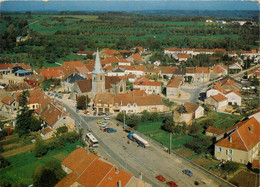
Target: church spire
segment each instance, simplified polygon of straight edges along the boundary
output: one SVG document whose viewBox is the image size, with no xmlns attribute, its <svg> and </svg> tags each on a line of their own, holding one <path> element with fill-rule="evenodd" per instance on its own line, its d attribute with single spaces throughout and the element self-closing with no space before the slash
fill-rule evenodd
<svg viewBox="0 0 260 187">
<path fill-rule="evenodd" d="M 93 69 L 92 74 L 104 74 L 104 71 L 101 65 L 101 61 L 99 55 L 99 51 L 97 48 L 97 52 L 95 62 L 94 71 Z"/>
</svg>

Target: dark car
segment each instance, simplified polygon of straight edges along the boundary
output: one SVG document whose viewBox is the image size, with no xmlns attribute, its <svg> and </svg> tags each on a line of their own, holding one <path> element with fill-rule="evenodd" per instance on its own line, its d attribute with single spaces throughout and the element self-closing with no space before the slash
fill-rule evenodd
<svg viewBox="0 0 260 187">
<path fill-rule="evenodd" d="M 105 113 L 101 112 L 97 114 L 100 116 L 105 115 Z"/>
<path fill-rule="evenodd" d="M 185 169 L 181 171 L 183 172 L 183 173 L 191 177 L 193 174 L 190 170 L 186 169 Z"/>
<path fill-rule="evenodd" d="M 111 128 L 106 128 L 102 131 L 106 132 Z"/>
<path fill-rule="evenodd" d="M 163 182 L 167 180 L 161 175 L 157 175 L 156 178 L 161 181 Z"/>
<path fill-rule="evenodd" d="M 171 187 L 178 187 L 178 186 L 174 181 L 170 181 L 165 184 L 169 185 Z"/>
</svg>

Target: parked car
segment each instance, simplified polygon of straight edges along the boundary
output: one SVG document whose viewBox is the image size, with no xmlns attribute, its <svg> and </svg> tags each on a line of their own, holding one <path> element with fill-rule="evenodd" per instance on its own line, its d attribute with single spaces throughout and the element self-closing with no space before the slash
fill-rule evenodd
<svg viewBox="0 0 260 187">
<path fill-rule="evenodd" d="M 110 118 L 111 117 L 107 116 L 103 118 L 106 120 L 110 120 Z"/>
<path fill-rule="evenodd" d="M 163 182 L 167 180 L 161 175 L 157 175 L 156 178 L 161 181 Z"/>
<path fill-rule="evenodd" d="M 58 94 L 55 94 L 54 97 L 58 97 Z"/>
<path fill-rule="evenodd" d="M 90 112 L 89 111 L 85 111 L 84 114 L 90 114 Z"/>
<path fill-rule="evenodd" d="M 98 119 L 97 124 L 101 124 L 105 121 L 102 120 L 99 120 Z"/>
<path fill-rule="evenodd" d="M 111 128 L 106 128 L 102 131 L 106 132 Z"/>
<path fill-rule="evenodd" d="M 98 115 L 101 116 L 106 114 L 102 112 L 99 112 Z"/>
<path fill-rule="evenodd" d="M 178 186 L 174 181 L 170 181 L 165 184 L 169 185 L 171 187 L 178 187 Z"/>
<path fill-rule="evenodd" d="M 109 133 L 117 132 L 117 130 L 112 128 L 110 128 L 106 131 Z"/>
<path fill-rule="evenodd" d="M 181 171 L 183 172 L 183 173 L 191 177 L 193 174 L 190 170 L 186 169 L 185 169 Z"/>
<path fill-rule="evenodd" d="M 105 121 L 98 126 L 102 127 L 106 127 L 109 123 Z"/>
</svg>

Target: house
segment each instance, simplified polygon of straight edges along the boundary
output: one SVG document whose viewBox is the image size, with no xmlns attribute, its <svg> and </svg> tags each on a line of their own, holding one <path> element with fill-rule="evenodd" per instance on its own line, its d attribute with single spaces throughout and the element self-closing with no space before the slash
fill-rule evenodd
<svg viewBox="0 0 260 187">
<path fill-rule="evenodd" d="M 142 56 L 138 53 L 136 53 L 127 58 L 127 60 L 133 62 L 142 63 Z"/>
<path fill-rule="evenodd" d="M 168 107 L 165 106 L 163 102 L 161 97 L 158 95 L 148 95 L 142 90 L 136 90 L 138 91 L 133 91 L 129 93 L 124 93 L 113 95 L 115 94 L 107 93 L 101 93 L 97 94 L 94 100 L 94 105 L 96 109 L 97 112 L 105 112 L 116 113 L 122 111 L 126 111 L 126 113 L 139 113 L 145 110 L 149 111 L 150 112 L 161 112 L 168 111 Z"/>
<path fill-rule="evenodd" d="M 161 82 L 151 81 L 147 78 L 143 76 L 138 78 L 137 78 L 133 85 L 133 88 L 135 89 L 146 90 L 144 91 L 148 94 L 160 94 L 161 92 Z"/>
<path fill-rule="evenodd" d="M 34 73 L 30 70 L 26 70 L 20 66 L 16 65 L 18 66 L 15 66 L 10 69 L 3 71 L 2 78 L 0 81 L 2 83 L 6 84 L 10 84 L 23 83 L 24 82 L 24 78 L 27 76 L 31 75 Z"/>
<path fill-rule="evenodd" d="M 12 117 L 16 117 L 17 112 L 18 110 L 19 104 L 18 100 L 15 100 L 15 98 L 8 95 L 4 97 L 1 101 L 1 111 L 6 112 L 4 113 L 9 113 Z"/>
<path fill-rule="evenodd" d="M 79 73 L 73 73 L 71 74 L 67 77 L 62 80 L 64 81 L 61 81 L 61 87 L 62 87 L 64 91 L 69 92 L 71 92 L 74 85 L 76 81 L 83 80 L 84 80 L 84 76 L 83 78 Z"/>
<path fill-rule="evenodd" d="M 210 126 L 205 130 L 205 134 L 206 136 L 215 137 L 219 135 L 224 133 L 226 131 L 213 127 L 214 126 Z"/>
<path fill-rule="evenodd" d="M 137 46 L 137 48 L 136 46 L 134 50 L 137 52 L 135 53 L 139 53 L 141 55 L 143 55 L 141 54 L 145 52 L 145 49 L 143 47 L 139 46 Z"/>
<path fill-rule="evenodd" d="M 168 48 L 164 49 L 164 54 L 166 54 L 172 56 L 178 56 L 176 55 L 182 52 L 182 49 L 173 47 Z"/>
<path fill-rule="evenodd" d="M 240 91 L 242 86 L 242 83 L 239 81 L 231 77 L 227 76 L 225 77 L 218 81 L 218 82 L 221 86 L 221 87 L 227 91 L 233 90 Z"/>
<path fill-rule="evenodd" d="M 8 92 L 14 92 L 24 90 L 28 90 L 33 88 L 26 82 L 20 82 L 22 83 L 8 84 L 8 85 L 4 87 L 4 90 Z"/>
<path fill-rule="evenodd" d="M 62 161 L 62 168 L 68 175 L 55 185 L 55 187 L 62 187 L 67 186 L 80 187 L 78 186 L 85 187 L 93 186 L 108 187 L 113 187 L 117 186 L 124 187 L 131 187 L 135 186 L 142 187 L 151 187 L 151 185 L 132 175 L 121 169 L 120 169 L 111 163 L 87 151 L 82 148 L 76 149 L 67 157 Z"/>
<path fill-rule="evenodd" d="M 189 54 L 181 53 L 180 53 L 176 56 L 178 56 L 178 61 L 181 62 L 186 62 L 190 57 L 190 55 Z"/>
<path fill-rule="evenodd" d="M 180 87 L 182 83 L 182 77 L 174 77 L 173 79 L 169 81 L 166 87 L 166 96 L 168 97 L 175 96 L 179 96 L 180 94 Z"/>
<path fill-rule="evenodd" d="M 145 67 L 142 65 L 136 65 L 132 66 L 124 66 L 126 76 L 127 75 L 132 74 L 136 76 L 134 77 L 137 77 L 144 76 L 145 72 Z"/>
<path fill-rule="evenodd" d="M 184 122 L 188 125 L 190 125 L 192 124 L 192 120 L 195 119 L 199 118 L 203 116 L 204 116 L 204 108 L 198 104 L 186 102 L 183 106 L 184 106 L 185 110 L 185 112 L 181 113 L 174 111 L 173 120 L 174 122 L 179 123 Z"/>
<path fill-rule="evenodd" d="M 215 145 L 214 152 L 214 156 L 218 159 L 224 160 L 228 160 L 245 164 L 249 163 L 248 162 L 252 163 L 254 159 L 258 159 L 260 140 L 260 123 L 253 117 L 242 121 L 241 121 L 236 124 L 230 128 L 226 130 L 223 136 Z"/>
<path fill-rule="evenodd" d="M 228 67 L 220 63 L 218 64 L 213 66 L 210 71 L 210 78 L 213 79 L 217 78 L 222 76 L 223 77 L 227 75 L 228 73 Z"/>
<path fill-rule="evenodd" d="M 186 77 L 191 80 L 191 82 L 199 83 L 203 83 L 209 81 L 210 77 L 210 71 L 208 67 L 186 67 L 185 77 Z"/>
<path fill-rule="evenodd" d="M 24 78 L 24 82 L 27 82 L 30 86 L 34 88 L 35 87 L 40 87 L 44 81 L 44 76 L 40 74 L 34 74 L 30 75 Z"/>
<path fill-rule="evenodd" d="M 237 73 L 241 71 L 242 71 L 243 68 L 242 67 L 238 62 L 236 62 L 230 65 L 229 66 L 229 72 L 235 74 L 233 73 Z"/>
<path fill-rule="evenodd" d="M 215 82 L 214 84 L 215 84 L 211 89 L 207 90 L 206 95 L 208 99 L 209 97 L 214 95 L 221 94 L 227 98 L 228 100 L 228 104 L 231 105 L 237 104 L 237 105 L 241 106 L 242 102 L 241 103 L 242 99 L 242 95 L 238 92 L 236 90 L 232 90 L 226 91 L 219 83 Z"/>
<path fill-rule="evenodd" d="M 174 73 L 178 68 L 174 67 L 164 66 L 159 66 L 158 69 L 160 70 L 159 73 L 160 76 L 165 79 L 170 79 L 172 78 Z"/>
<path fill-rule="evenodd" d="M 74 129 L 74 120 L 62 107 L 51 102 L 44 108 L 40 115 L 40 118 L 42 122 L 46 127 L 44 128 L 50 128 L 52 132 L 52 134 L 56 132 L 56 129 L 60 128 L 58 127 L 67 126 L 70 132 L 71 131 Z M 47 139 L 47 138 L 51 137 L 51 131 L 50 133 L 48 129 L 42 131 L 41 135 L 43 139 Z M 44 133 L 44 132 L 48 132 L 49 133 Z M 47 136 L 47 137 L 45 136 L 46 134 Z"/>
<path fill-rule="evenodd" d="M 225 111 L 226 108 L 228 104 L 228 99 L 226 97 L 219 93 L 219 94 L 211 96 L 205 100 L 205 104 L 210 106 L 214 111 L 221 112 Z"/>
<path fill-rule="evenodd" d="M 121 67 L 117 67 L 115 68 L 111 69 L 113 70 L 107 71 L 107 76 L 125 76 L 125 69 Z"/>
<path fill-rule="evenodd" d="M 253 116 L 260 124 L 260 109 L 257 110 L 251 114 L 248 118 L 252 118 Z"/>
<path fill-rule="evenodd" d="M 160 60 L 156 60 L 153 64 L 156 66 L 160 66 L 161 62 Z"/>
<path fill-rule="evenodd" d="M 124 60 L 120 60 L 118 63 L 119 66 L 130 66 L 134 65 L 133 62 L 126 60 L 122 59 Z"/>
<path fill-rule="evenodd" d="M 99 55 L 100 55 L 101 58 L 105 58 L 114 56 L 120 54 L 118 51 L 109 49 L 110 48 L 105 48 L 101 50 Z"/>
</svg>

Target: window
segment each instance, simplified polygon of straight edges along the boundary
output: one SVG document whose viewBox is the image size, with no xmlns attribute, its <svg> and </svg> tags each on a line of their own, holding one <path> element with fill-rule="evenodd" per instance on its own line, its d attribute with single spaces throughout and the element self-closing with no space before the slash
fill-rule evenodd
<svg viewBox="0 0 260 187">
<path fill-rule="evenodd" d="M 233 155 L 233 150 L 230 150 L 230 154 Z"/>
<path fill-rule="evenodd" d="M 120 86 L 120 93 L 124 92 L 123 91 L 123 86 Z"/>
<path fill-rule="evenodd" d="M 115 107 L 118 108 L 118 103 L 115 103 Z"/>
<path fill-rule="evenodd" d="M 130 108 L 130 104 L 127 104 L 127 107 Z"/>
<path fill-rule="evenodd" d="M 219 148 L 217 147 L 216 146 L 216 151 L 219 152 Z"/>
<path fill-rule="evenodd" d="M 229 150 L 226 150 L 226 154 L 229 154 Z"/>
<path fill-rule="evenodd" d="M 100 80 L 102 80 L 102 74 L 100 77 Z"/>
</svg>

